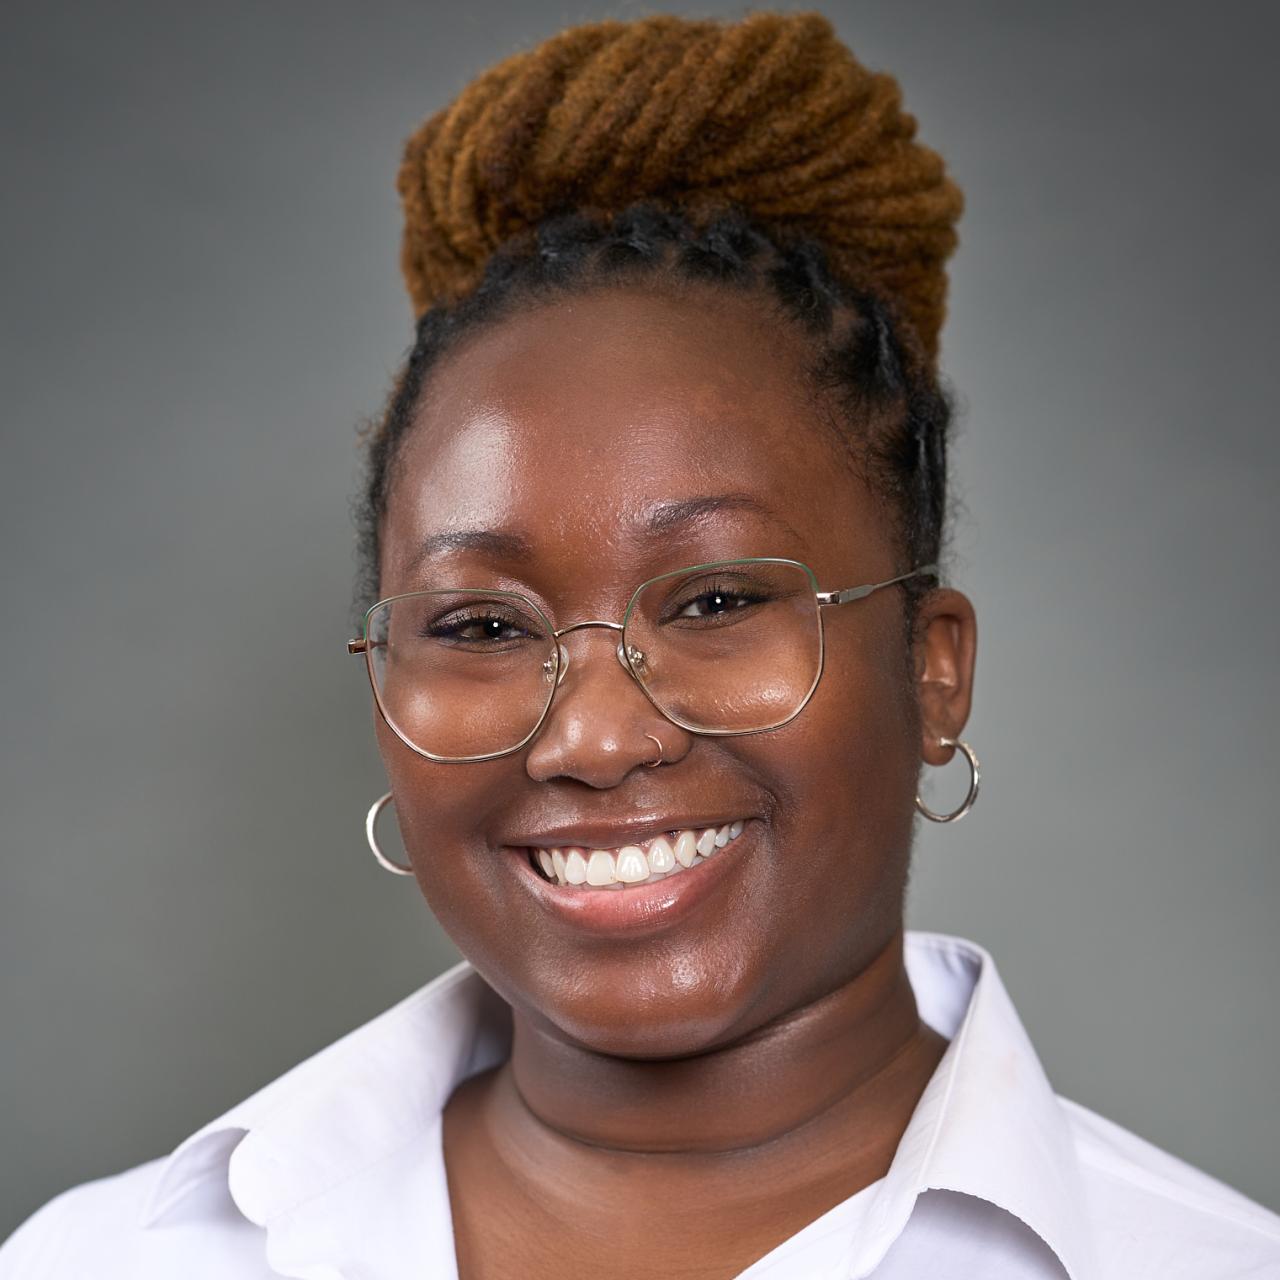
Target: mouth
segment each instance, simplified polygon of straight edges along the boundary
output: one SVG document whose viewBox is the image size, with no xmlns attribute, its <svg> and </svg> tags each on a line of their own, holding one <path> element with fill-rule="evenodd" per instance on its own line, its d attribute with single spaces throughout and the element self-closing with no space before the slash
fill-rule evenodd
<svg viewBox="0 0 1280 1280">
<path fill-rule="evenodd" d="M 527 854 L 531 867 L 550 883 L 564 888 L 624 891 L 631 888 L 650 885 L 696 868 L 723 852 L 740 837 L 745 827 L 745 820 L 740 819 L 717 826 L 674 829 L 646 840 L 613 848 L 592 848 L 571 845 L 549 848 L 529 848 Z"/>
<path fill-rule="evenodd" d="M 742 818 L 712 826 L 685 827 L 637 839 L 612 849 L 571 845 L 552 847 L 509 846 L 519 877 L 547 918 L 581 933 L 602 938 L 621 935 L 631 937 L 676 927 L 723 898 L 752 862 L 752 847 L 759 843 L 759 822 Z"/>
</svg>

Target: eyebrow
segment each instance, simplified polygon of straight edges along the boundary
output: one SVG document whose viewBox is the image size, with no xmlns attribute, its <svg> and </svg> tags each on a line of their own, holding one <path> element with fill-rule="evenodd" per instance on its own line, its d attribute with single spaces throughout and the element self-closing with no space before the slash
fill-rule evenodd
<svg viewBox="0 0 1280 1280">
<path fill-rule="evenodd" d="M 649 509 L 643 526 L 646 534 L 669 533 L 683 526 L 696 522 L 706 516 L 723 511 L 745 511 L 771 519 L 786 526 L 770 508 L 751 495 L 743 492 L 731 492 L 723 494 L 698 496 L 660 503 Z"/>
<path fill-rule="evenodd" d="M 672 532 L 723 511 L 744 511 L 771 519 L 797 538 L 795 531 L 770 508 L 748 493 L 732 493 L 704 495 L 658 503 L 647 509 L 639 531 L 632 537 L 649 537 Z M 436 531 L 423 539 L 414 560 L 415 567 L 431 559 L 450 553 L 469 551 L 521 560 L 531 559 L 534 553 L 533 540 L 521 533 L 480 528 Z"/>
<path fill-rule="evenodd" d="M 422 540 L 414 560 L 416 566 L 428 560 L 451 552 L 472 551 L 519 559 L 528 559 L 532 554 L 532 545 L 529 539 L 517 533 L 478 528 L 470 529 L 446 530 L 429 535 Z"/>
</svg>

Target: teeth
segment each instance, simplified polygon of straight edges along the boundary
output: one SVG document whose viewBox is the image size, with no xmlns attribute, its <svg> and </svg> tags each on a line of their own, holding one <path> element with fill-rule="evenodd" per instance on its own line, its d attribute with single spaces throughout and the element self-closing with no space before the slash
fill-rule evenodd
<svg viewBox="0 0 1280 1280">
<path fill-rule="evenodd" d="M 692 866 L 697 854 L 695 834 L 690 829 L 681 832 L 675 844 L 674 853 L 677 863 L 684 868 Z"/>
<path fill-rule="evenodd" d="M 617 880 L 623 883 L 633 884 L 647 880 L 650 874 L 650 867 L 643 850 L 637 846 L 626 846 L 618 851 L 614 873 Z M 593 862 L 596 856 L 608 857 L 607 853 L 593 855 Z"/>
<path fill-rule="evenodd" d="M 616 879 L 613 856 L 609 852 L 601 850 L 595 850 L 591 855 L 587 863 L 586 882 L 590 885 L 598 887 L 613 884 Z"/>
<path fill-rule="evenodd" d="M 745 826 L 742 819 L 717 828 L 684 829 L 655 837 L 644 846 L 632 843 L 615 850 L 587 849 L 572 847 L 532 850 L 536 863 L 554 884 L 623 890 L 628 886 L 652 882 L 672 874 L 677 874 L 712 856 L 741 835 Z"/>
<path fill-rule="evenodd" d="M 671 845 L 664 837 L 660 836 L 651 842 L 647 857 L 647 870 L 655 874 L 662 874 L 673 870 L 676 865 L 675 855 Z M 619 873 L 619 879 L 623 878 Z"/>
</svg>

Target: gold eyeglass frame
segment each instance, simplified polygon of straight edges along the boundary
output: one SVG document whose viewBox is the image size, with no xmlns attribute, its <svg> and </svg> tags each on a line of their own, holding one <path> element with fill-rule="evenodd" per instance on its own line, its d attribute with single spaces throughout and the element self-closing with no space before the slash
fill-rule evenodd
<svg viewBox="0 0 1280 1280">
<path fill-rule="evenodd" d="M 814 571 L 801 561 L 782 557 L 741 557 L 690 566 L 648 578 L 633 591 L 621 622 L 583 619 L 556 630 L 547 616 L 532 600 L 520 593 L 489 588 L 465 587 L 404 592 L 378 600 L 363 614 L 361 635 L 346 642 L 347 654 L 362 654 L 379 715 L 396 736 L 417 754 L 436 763 L 475 763 L 506 757 L 524 748 L 542 729 L 569 664 L 569 653 L 560 642 L 562 637 L 574 631 L 598 626 L 620 633 L 616 653 L 620 665 L 633 678 L 649 702 L 666 720 L 690 732 L 706 736 L 745 736 L 784 727 L 806 708 L 824 672 L 825 642 L 822 608 L 860 601 L 877 591 L 918 576 L 939 573 L 937 564 L 927 564 L 883 581 L 829 591 L 820 591 Z M 761 728 L 720 730 L 697 728 L 664 709 L 650 693 L 638 668 L 643 666 L 644 654 L 625 643 L 626 628 L 641 594 L 663 580 L 744 564 L 774 564 L 791 566 L 802 570 L 808 578 L 818 607 L 818 662 L 813 682 L 798 706 L 783 719 Z M 415 744 L 395 724 L 384 706 L 372 665 L 372 649 L 368 642 L 370 616 L 378 609 L 399 599 L 436 594 L 461 594 L 472 591 L 489 596 L 509 598 L 523 603 L 541 620 L 555 644 L 546 671 L 551 678 L 545 706 L 530 732 L 514 746 L 482 755 L 458 757 L 436 755 Z"/>
</svg>

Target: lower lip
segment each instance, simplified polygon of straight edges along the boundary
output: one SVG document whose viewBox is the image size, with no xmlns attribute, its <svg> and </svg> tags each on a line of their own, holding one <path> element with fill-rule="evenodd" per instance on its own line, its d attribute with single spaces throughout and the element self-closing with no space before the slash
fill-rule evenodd
<svg viewBox="0 0 1280 1280">
<path fill-rule="evenodd" d="M 529 862 L 529 849 L 510 849 L 520 876 L 544 911 L 585 932 L 603 936 L 619 934 L 633 935 L 663 930 L 684 921 L 732 875 L 753 841 L 756 824 L 748 820 L 739 836 L 707 860 L 648 885 L 627 886 L 619 890 L 560 885 L 544 880 Z"/>
</svg>

